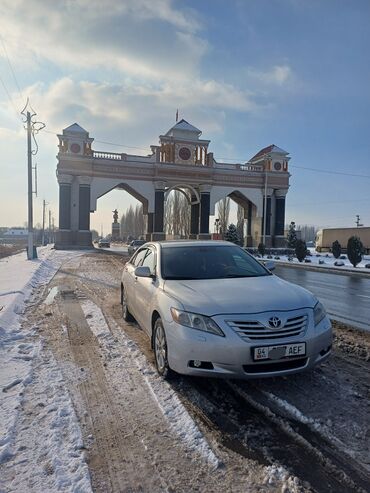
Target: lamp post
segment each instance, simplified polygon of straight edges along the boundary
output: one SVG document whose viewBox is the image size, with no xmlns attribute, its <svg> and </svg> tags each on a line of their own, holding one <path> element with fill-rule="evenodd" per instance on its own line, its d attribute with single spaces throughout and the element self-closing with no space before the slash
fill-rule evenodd
<svg viewBox="0 0 370 493">
<path fill-rule="evenodd" d="M 221 219 L 217 218 L 215 220 L 214 227 L 215 225 L 216 234 L 220 233 L 219 232 L 219 226 L 220 220 Z"/>
<path fill-rule="evenodd" d="M 268 179 L 267 170 L 267 163 L 265 163 L 265 180 L 264 199 L 264 208 L 263 227 L 263 243 L 266 247 L 266 229 L 267 209 L 267 177 Z M 271 156 L 267 156 L 267 158 L 269 157 Z"/>
</svg>

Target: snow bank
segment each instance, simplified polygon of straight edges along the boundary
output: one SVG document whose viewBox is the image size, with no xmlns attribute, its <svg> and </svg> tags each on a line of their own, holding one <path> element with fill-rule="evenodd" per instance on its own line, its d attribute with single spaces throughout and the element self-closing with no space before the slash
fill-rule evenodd
<svg viewBox="0 0 370 493">
<path fill-rule="evenodd" d="M 278 263 L 287 263 L 289 264 L 307 266 L 307 267 L 312 266 L 322 269 L 333 268 L 339 271 L 362 272 L 370 274 L 370 269 L 364 267 L 366 264 L 370 263 L 370 256 L 363 256 L 363 258 L 356 268 L 354 268 L 348 259 L 349 258 L 345 255 L 346 259 L 337 259 L 330 253 L 323 253 L 319 254 L 313 249 L 309 249 L 311 252 L 311 256 L 306 257 L 312 261 L 307 263 L 303 262 L 299 262 L 295 257 L 290 262 L 287 255 L 279 255 L 280 259 L 275 259 L 275 255 L 272 256 L 272 261 Z M 341 266 L 335 266 L 334 262 L 339 260 L 344 264 Z M 263 260 L 267 260 L 266 255 Z M 318 263 L 323 262 L 325 263 Z"/>
<path fill-rule="evenodd" d="M 23 317 L 27 306 L 32 306 L 38 302 L 41 296 L 42 287 L 49 282 L 63 263 L 72 256 L 81 255 L 81 252 L 63 252 L 55 251 L 48 247 L 39 249 L 39 258 L 31 261 L 27 260 L 24 252 L 1 260 L 0 265 L 0 464 L 5 462 L 17 453 L 14 447 L 19 431 L 17 427 L 21 407 L 25 402 L 25 390 L 27 386 L 34 383 L 34 359 L 40 357 L 41 341 L 37 334 L 37 327 L 27 327 Z M 53 449 L 53 442 L 58 442 L 58 436 L 65 433 L 65 428 L 55 425 L 51 432 L 42 426 L 38 431 L 41 435 L 48 434 L 47 444 Z M 59 399 L 63 394 L 61 390 L 55 402 L 56 410 L 62 405 L 68 416 L 74 417 L 73 407 L 66 394 L 61 401 Z M 55 366 L 48 375 L 43 385 L 48 388 L 60 379 Z M 72 427 L 74 431 L 70 434 L 70 439 L 73 443 L 79 431 L 76 421 Z"/>
</svg>

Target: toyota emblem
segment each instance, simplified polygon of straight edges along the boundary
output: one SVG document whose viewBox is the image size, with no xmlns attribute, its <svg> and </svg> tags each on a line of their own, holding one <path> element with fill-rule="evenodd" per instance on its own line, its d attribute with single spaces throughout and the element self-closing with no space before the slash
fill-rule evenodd
<svg viewBox="0 0 370 493">
<path fill-rule="evenodd" d="M 281 321 L 278 317 L 274 316 L 268 320 L 270 327 L 275 328 L 279 328 L 281 325 Z"/>
</svg>

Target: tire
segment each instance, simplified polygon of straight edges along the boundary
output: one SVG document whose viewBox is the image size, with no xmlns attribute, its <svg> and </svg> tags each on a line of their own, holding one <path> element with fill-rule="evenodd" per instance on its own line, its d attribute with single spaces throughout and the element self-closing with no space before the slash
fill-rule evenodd
<svg viewBox="0 0 370 493">
<path fill-rule="evenodd" d="M 169 380 L 174 377 L 174 373 L 169 366 L 168 361 L 168 352 L 166 336 L 161 318 L 158 318 L 155 323 L 153 333 L 153 347 L 157 371 L 160 376 L 166 380 Z"/>
<path fill-rule="evenodd" d="M 121 287 L 121 298 L 122 312 L 122 316 L 125 322 L 132 322 L 134 321 L 134 317 L 131 314 L 128 308 L 126 299 L 124 289 L 125 288 Z"/>
</svg>

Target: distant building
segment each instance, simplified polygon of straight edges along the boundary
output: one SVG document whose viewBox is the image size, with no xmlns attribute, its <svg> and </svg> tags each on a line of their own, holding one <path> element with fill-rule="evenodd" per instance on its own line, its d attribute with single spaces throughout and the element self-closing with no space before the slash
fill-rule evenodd
<svg viewBox="0 0 370 493">
<path fill-rule="evenodd" d="M 21 238 L 27 237 L 29 231 L 23 228 L 10 228 L 12 229 L 8 229 L 3 235 L 4 237 Z"/>
</svg>

